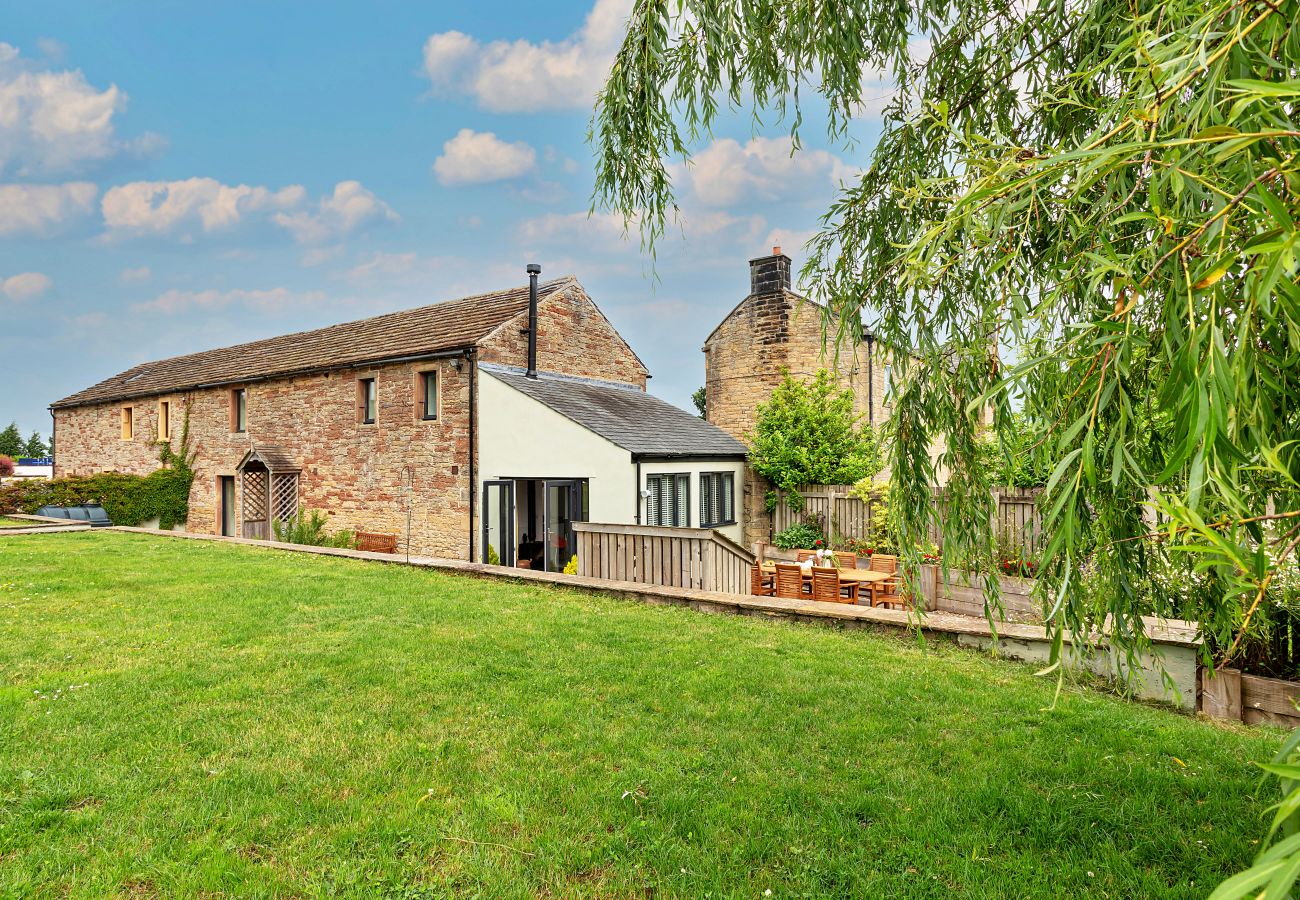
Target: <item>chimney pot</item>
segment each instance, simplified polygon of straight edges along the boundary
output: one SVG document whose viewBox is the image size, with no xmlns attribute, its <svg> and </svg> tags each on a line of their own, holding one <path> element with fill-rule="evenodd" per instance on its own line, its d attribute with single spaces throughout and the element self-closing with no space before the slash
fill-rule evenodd
<svg viewBox="0 0 1300 900">
<path fill-rule="evenodd" d="M 777 256 L 782 255 L 782 251 L 780 245 L 773 246 L 772 255 Z"/>
</svg>

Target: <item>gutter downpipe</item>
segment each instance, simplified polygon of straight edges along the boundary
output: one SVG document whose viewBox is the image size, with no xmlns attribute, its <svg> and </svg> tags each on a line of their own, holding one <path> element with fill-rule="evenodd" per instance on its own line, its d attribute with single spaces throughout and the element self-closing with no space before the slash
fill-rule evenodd
<svg viewBox="0 0 1300 900">
<path fill-rule="evenodd" d="M 874 380 L 873 367 L 874 355 L 873 351 L 874 339 L 874 333 L 868 328 L 866 335 L 868 358 L 868 414 L 869 426 L 874 426 Z"/>
<path fill-rule="evenodd" d="M 56 477 L 57 469 L 57 464 L 56 457 L 58 445 L 57 432 L 57 419 L 54 408 L 50 407 L 49 411 L 52 420 L 51 429 L 51 445 L 50 449 L 51 465 L 51 478 Z"/>
<path fill-rule="evenodd" d="M 469 387 L 469 447 L 468 451 L 469 493 L 469 547 L 468 560 L 472 563 L 476 561 L 474 553 L 475 545 L 476 479 L 476 411 L 477 403 L 476 380 L 476 349 L 468 349 L 464 352 L 468 367 Z"/>
<path fill-rule="evenodd" d="M 641 472 L 641 462 L 638 457 L 635 464 L 635 479 L 634 494 L 635 524 L 639 526 L 641 523 L 641 498 L 640 494 Z"/>
</svg>

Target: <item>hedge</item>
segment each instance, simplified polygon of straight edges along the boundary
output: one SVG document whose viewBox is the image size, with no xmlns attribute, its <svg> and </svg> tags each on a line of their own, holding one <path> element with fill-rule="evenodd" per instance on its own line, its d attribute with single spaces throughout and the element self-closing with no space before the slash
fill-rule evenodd
<svg viewBox="0 0 1300 900">
<path fill-rule="evenodd" d="M 72 476 L 46 481 L 24 481 L 0 487 L 0 513 L 21 513 L 32 514 L 45 504 L 67 506 L 91 502 L 102 504 L 113 524 L 133 526 L 157 517 L 161 528 L 168 529 L 187 520 L 189 495 L 194 473 L 186 467 L 160 469 L 146 476 L 117 473 L 103 473 L 87 476 Z"/>
</svg>

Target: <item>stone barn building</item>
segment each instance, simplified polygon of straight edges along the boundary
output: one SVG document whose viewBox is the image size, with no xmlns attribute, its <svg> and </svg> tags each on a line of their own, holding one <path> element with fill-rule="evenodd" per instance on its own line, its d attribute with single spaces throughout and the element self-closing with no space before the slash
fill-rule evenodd
<svg viewBox="0 0 1300 900">
<path fill-rule="evenodd" d="M 737 484 L 743 477 L 745 447 L 727 433 L 646 393 L 649 371 L 572 276 L 538 284 L 539 267 L 529 266 L 529 285 L 309 331 L 135 366 L 51 405 L 56 443 L 55 476 L 113 471 L 145 475 L 159 467 L 160 442 L 176 447 L 185 428 L 196 459 L 187 530 L 268 540 L 276 520 L 287 520 L 301 508 L 328 513 L 331 528 L 375 532 L 415 554 L 559 569 L 574 555 L 573 521 L 715 527 L 740 540 Z"/>
<path fill-rule="evenodd" d="M 719 324 L 704 342 L 706 377 L 706 419 L 747 444 L 756 420 L 756 405 L 767 400 L 787 372 L 797 378 L 811 378 L 822 367 L 832 372 L 841 384 L 854 390 L 856 411 L 865 423 L 883 423 L 890 413 L 885 400 L 891 369 L 888 352 L 869 337 L 855 347 L 840 347 L 839 358 L 824 346 L 818 308 L 792 290 L 792 261 L 775 246 L 771 255 L 750 260 L 750 292 Z M 765 509 L 765 495 L 771 486 L 747 468 L 743 492 L 745 509 L 744 540 L 747 545 L 770 538 L 771 518 Z"/>
</svg>

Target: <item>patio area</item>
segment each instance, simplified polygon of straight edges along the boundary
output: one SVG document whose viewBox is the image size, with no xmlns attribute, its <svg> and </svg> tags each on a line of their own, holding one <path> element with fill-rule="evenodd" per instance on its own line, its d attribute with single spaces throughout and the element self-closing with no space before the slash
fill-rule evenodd
<svg viewBox="0 0 1300 900">
<path fill-rule="evenodd" d="M 853 604 L 866 606 L 911 609 L 914 605 L 898 569 L 898 557 L 878 553 L 865 558 L 848 551 L 805 549 L 783 552 L 768 547 L 768 551 L 751 566 L 751 593 L 757 596 L 768 596 L 786 599 L 809 599 L 816 602 Z M 792 551 L 794 560 L 788 558 Z"/>
</svg>

